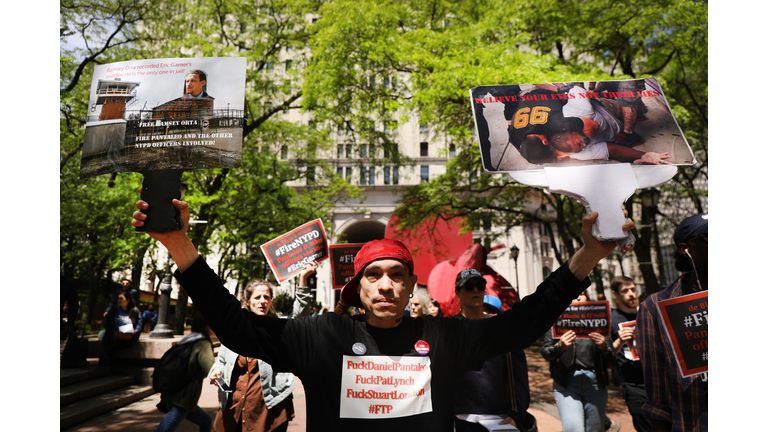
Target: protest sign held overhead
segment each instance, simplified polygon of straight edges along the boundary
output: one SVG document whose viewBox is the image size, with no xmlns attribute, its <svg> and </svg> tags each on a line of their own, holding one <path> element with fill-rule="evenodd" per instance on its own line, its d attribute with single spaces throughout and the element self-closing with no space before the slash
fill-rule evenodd
<svg viewBox="0 0 768 432">
<path fill-rule="evenodd" d="M 222 58 L 179 58 L 134 60 L 94 66 L 82 154 L 80 179 L 113 172 L 140 172 L 177 169 L 232 168 L 240 166 L 242 153 L 246 59 L 241 57 Z"/>
<path fill-rule="evenodd" d="M 696 162 L 693 153 L 677 123 L 656 78 L 634 80 L 590 82 L 572 82 L 481 86 L 470 89 L 470 98 L 484 171 L 491 173 L 506 173 L 515 181 L 526 185 L 544 188 L 579 200 L 589 213 L 597 211 L 600 215 L 591 233 L 599 240 L 632 243 L 635 237 L 621 229 L 625 219 L 621 205 L 637 190 L 657 186 L 668 181 L 676 174 L 678 165 L 691 165 Z"/>
<path fill-rule="evenodd" d="M 326 235 L 321 219 L 317 219 L 300 226 L 262 245 L 261 248 L 278 282 L 282 283 L 299 274 L 304 266 L 311 262 L 318 262 L 328 258 L 328 247 Z"/>
<path fill-rule="evenodd" d="M 708 371 L 708 291 L 678 297 L 658 302 L 658 308 L 662 318 L 665 331 L 674 348 L 674 353 L 682 375 L 687 377 Z"/>
<path fill-rule="evenodd" d="M 332 287 L 335 289 L 342 289 L 354 276 L 354 260 L 357 253 L 365 243 L 357 243 L 355 244 L 346 244 L 330 245 L 329 250 L 331 263 L 332 279 Z"/>
<path fill-rule="evenodd" d="M 572 329 L 575 333 L 577 338 L 588 338 L 590 333 L 597 332 L 604 336 L 610 336 L 610 306 L 608 301 L 592 301 L 588 302 L 575 302 L 570 305 L 557 320 L 552 329 L 554 338 L 559 338 Z"/>
<path fill-rule="evenodd" d="M 488 172 L 506 172 L 522 170 L 540 169 L 544 166 L 568 166 L 605 163 L 660 164 L 688 165 L 694 163 L 694 156 L 677 123 L 655 77 L 635 80 L 482 86 L 471 89 L 471 100 L 484 169 Z"/>
</svg>

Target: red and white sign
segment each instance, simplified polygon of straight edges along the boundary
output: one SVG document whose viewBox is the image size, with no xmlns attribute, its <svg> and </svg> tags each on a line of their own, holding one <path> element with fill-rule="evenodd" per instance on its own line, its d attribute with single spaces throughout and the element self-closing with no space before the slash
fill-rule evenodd
<svg viewBox="0 0 768 432">
<path fill-rule="evenodd" d="M 308 263 L 321 261 L 328 258 L 328 248 L 326 234 L 321 219 L 317 219 L 300 226 L 262 245 L 261 248 L 277 280 L 281 284 L 300 273 L 303 267 Z"/>
<path fill-rule="evenodd" d="M 403 417 L 432 412 L 431 391 L 431 365 L 429 357 L 401 356 L 392 357 L 380 355 L 372 356 L 345 356 L 343 357 L 341 389 L 340 418 L 378 419 Z"/>
<path fill-rule="evenodd" d="M 634 361 L 638 361 L 640 359 L 635 337 L 630 342 L 622 347 L 622 351 L 625 357 L 630 360 Z M 636 320 L 619 323 L 618 325 L 620 329 L 629 328 L 636 332 Z"/>
</svg>

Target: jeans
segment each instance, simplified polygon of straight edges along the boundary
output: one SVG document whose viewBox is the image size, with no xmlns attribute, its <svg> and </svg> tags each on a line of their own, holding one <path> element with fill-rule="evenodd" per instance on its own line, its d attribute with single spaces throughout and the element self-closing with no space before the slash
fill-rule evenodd
<svg viewBox="0 0 768 432">
<path fill-rule="evenodd" d="M 600 389 L 594 371 L 588 370 L 572 370 L 569 375 L 567 387 L 562 386 L 555 381 L 553 385 L 554 395 L 564 432 L 604 432 L 605 409 L 608 396 L 607 388 Z"/>
<path fill-rule="evenodd" d="M 190 421 L 196 424 L 200 427 L 200 432 L 210 432 L 211 430 L 213 420 L 212 420 L 211 416 L 198 406 L 191 412 L 177 406 L 168 404 L 172 407 L 158 426 L 155 432 L 174 432 L 185 418 Z"/>
</svg>

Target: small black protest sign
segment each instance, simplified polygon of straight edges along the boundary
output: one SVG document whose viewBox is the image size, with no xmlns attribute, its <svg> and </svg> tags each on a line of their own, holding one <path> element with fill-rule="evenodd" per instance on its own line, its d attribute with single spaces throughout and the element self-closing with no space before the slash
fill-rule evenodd
<svg viewBox="0 0 768 432">
<path fill-rule="evenodd" d="M 610 307 L 608 301 L 596 301 L 592 302 L 575 302 L 570 305 L 557 320 L 553 327 L 553 334 L 554 338 L 559 338 L 572 329 L 578 338 L 588 338 L 590 333 L 597 332 L 604 336 L 610 336 Z"/>
<path fill-rule="evenodd" d="M 358 243 L 354 244 L 347 244 L 329 245 L 332 274 L 332 287 L 335 289 L 340 289 L 354 277 L 354 260 L 357 253 L 365 243 Z"/>
<path fill-rule="evenodd" d="M 672 344 L 677 362 L 683 376 L 687 377 L 708 371 L 708 291 L 701 292 L 658 302 L 658 308 L 664 324 L 664 328 Z"/>
<path fill-rule="evenodd" d="M 309 263 L 323 260 L 328 258 L 328 247 L 326 235 L 321 219 L 317 219 L 300 226 L 262 245 L 261 248 L 278 282 L 282 283 L 300 273 L 302 268 Z"/>
<path fill-rule="evenodd" d="M 624 355 L 628 357 L 628 359 L 635 361 L 639 360 L 639 353 L 636 342 L 634 337 L 625 347 L 629 349 L 622 351 L 629 353 Z M 629 328 L 633 330 L 633 332 L 636 331 L 636 320 L 623 322 L 618 324 L 620 329 Z"/>
</svg>

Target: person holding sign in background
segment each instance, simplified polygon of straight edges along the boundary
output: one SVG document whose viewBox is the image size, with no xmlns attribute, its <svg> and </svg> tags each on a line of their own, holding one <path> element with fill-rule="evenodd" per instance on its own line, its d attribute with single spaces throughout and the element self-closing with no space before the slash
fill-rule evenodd
<svg viewBox="0 0 768 432">
<path fill-rule="evenodd" d="M 551 329 L 544 336 L 541 352 L 543 357 L 550 362 L 550 372 L 553 379 L 553 390 L 564 432 L 603 432 L 605 428 L 605 411 L 608 395 L 606 385 L 608 381 L 603 364 L 609 360 L 613 353 L 611 340 L 597 332 L 590 333 L 588 338 L 577 338 L 574 330 L 569 330 L 558 341 L 554 337 Z M 583 291 L 573 303 L 590 301 L 587 292 Z"/>
<path fill-rule="evenodd" d="M 404 318 L 404 313 L 417 280 L 410 251 L 400 241 L 388 239 L 367 242 L 355 257 L 355 276 L 342 288 L 341 297 L 346 304 L 363 308 L 366 314 L 355 316 L 328 314 L 294 320 L 277 319 L 245 312 L 200 255 L 184 231 L 147 232 L 168 249 L 178 267 L 175 275 L 224 345 L 244 356 L 260 358 L 273 366 L 273 370 L 291 372 L 302 380 L 306 395 L 307 431 L 381 431 L 404 430 L 447 431 L 453 428 L 453 384 L 456 376 L 467 370 L 478 370 L 485 361 L 506 352 L 527 347 L 550 327 L 575 297 L 589 286 L 589 272 L 619 245 L 615 242 L 600 242 L 591 235 L 598 213 L 583 217 L 582 232 L 584 246 L 542 283 L 537 290 L 500 315 L 487 319 L 464 321 L 430 317 Z M 185 229 L 189 220 L 188 203 L 172 200 L 180 212 Z M 143 226 L 146 215 L 137 210 L 132 225 Z M 621 228 L 627 232 L 635 226 L 630 219 Z M 149 204 L 140 200 L 135 205 L 145 210 Z M 632 248 L 630 244 L 620 248 L 624 254 Z"/>
<path fill-rule="evenodd" d="M 708 214 L 698 214 L 684 219 L 677 227 L 673 236 L 676 247 L 674 254 L 676 268 L 683 274 L 666 289 L 651 295 L 640 305 L 637 322 L 637 339 L 641 362 L 644 372 L 647 400 L 643 406 L 643 412 L 650 422 L 654 432 L 659 431 L 706 431 L 708 427 L 708 379 L 707 372 L 690 377 L 683 377 L 677 364 L 673 346 L 664 330 L 658 307 L 659 301 L 671 299 L 686 295 L 708 290 Z"/>
<path fill-rule="evenodd" d="M 633 326 L 622 327 L 621 323 L 635 322 L 637 317 L 638 303 L 635 284 L 633 280 L 625 276 L 617 276 L 612 279 L 610 286 L 615 298 L 615 302 L 618 307 L 611 311 L 611 337 L 613 341 L 613 346 L 622 381 L 622 393 L 632 418 L 634 427 L 637 432 L 651 432 L 651 427 L 649 422 L 642 412 L 642 406 L 645 402 L 646 398 L 642 367 L 632 347 L 636 344 Z"/>
<path fill-rule="evenodd" d="M 212 385 L 219 385 L 219 397 L 220 409 L 212 426 L 215 432 L 229 432 L 286 431 L 290 420 L 294 417 L 294 408 L 292 398 L 292 392 L 296 385 L 291 373 L 276 373 L 270 364 L 258 359 L 239 355 L 222 345 L 215 362 L 208 373 Z M 261 280 L 253 280 L 246 285 L 245 296 L 247 309 L 260 316 L 277 316 L 273 308 L 273 288 L 268 282 Z M 315 272 L 318 264 L 314 262 L 305 266 L 301 274 L 290 318 L 298 318 L 308 315 L 308 307 L 311 301 L 311 293 L 306 279 Z M 223 379 L 225 386 L 216 383 Z"/>
</svg>

